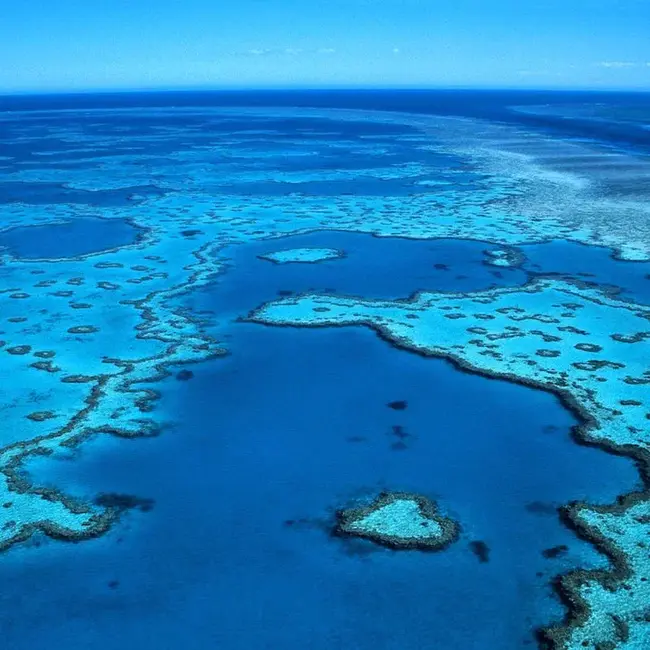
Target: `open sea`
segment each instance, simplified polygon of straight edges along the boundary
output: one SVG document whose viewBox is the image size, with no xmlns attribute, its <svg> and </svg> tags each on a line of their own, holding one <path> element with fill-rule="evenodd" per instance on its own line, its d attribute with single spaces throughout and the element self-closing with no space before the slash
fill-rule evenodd
<svg viewBox="0 0 650 650">
<path fill-rule="evenodd" d="M 522 380 L 496 356 L 489 371 L 458 362 L 462 350 L 442 332 L 430 354 L 392 343 L 368 326 L 299 327 L 249 318 L 262 305 L 315 295 L 400 306 L 422 292 L 480 299 L 526 289 L 539 280 L 566 284 L 601 301 L 650 313 L 650 95 L 615 92 L 366 91 L 167 92 L 0 97 L 0 370 L 3 380 L 0 464 L 0 647 L 7 650 L 83 649 L 102 650 L 263 650 L 513 650 L 541 647 L 540 629 L 568 624 L 569 605 L 558 591 L 557 577 L 576 570 L 613 569 L 612 556 L 561 517 L 561 507 L 574 502 L 606 507 L 630 492 L 645 500 L 643 434 L 650 436 L 650 395 L 637 399 L 649 422 L 636 445 L 589 444 L 578 434 L 592 414 L 573 406 L 559 390 Z M 459 526 L 458 538 L 440 551 L 389 548 L 370 539 L 336 534 L 338 510 L 370 505 L 382 491 L 422 495 Z M 648 345 L 639 343 L 639 363 L 650 369 Z M 627 327 L 621 314 L 610 332 Z"/>
</svg>

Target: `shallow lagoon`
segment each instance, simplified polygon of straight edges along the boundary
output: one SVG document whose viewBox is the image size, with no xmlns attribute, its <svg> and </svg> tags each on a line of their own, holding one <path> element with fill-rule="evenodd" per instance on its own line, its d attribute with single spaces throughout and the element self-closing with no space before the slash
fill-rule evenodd
<svg viewBox="0 0 650 650">
<path fill-rule="evenodd" d="M 143 231 L 124 219 L 77 218 L 60 223 L 14 228 L 0 232 L 0 252 L 7 252 L 14 257 L 25 260 L 75 258 L 136 243 L 142 237 Z"/>
<path fill-rule="evenodd" d="M 610 250 L 559 241 L 519 247 L 524 261 L 518 266 L 508 268 L 492 266 L 484 252 L 501 248 L 491 244 L 470 240 L 416 240 L 337 231 L 320 231 L 307 234 L 266 240 L 224 248 L 217 253 L 231 268 L 224 281 L 209 291 L 218 293 L 222 304 L 218 313 L 245 313 L 252 303 L 260 304 L 277 296 L 278 292 L 324 292 L 376 298 L 407 298 L 417 291 L 426 290 L 457 292 L 484 290 L 496 287 L 524 285 L 532 276 L 557 274 L 571 276 L 582 281 L 611 286 L 620 291 L 621 297 L 646 304 L 650 303 L 650 263 L 618 261 L 612 258 Z M 258 257 L 272 252 L 299 248 L 331 248 L 342 252 L 345 257 L 311 264 L 272 265 Z"/>
<path fill-rule="evenodd" d="M 610 249 L 600 247 L 579 245 L 561 241 L 557 241 L 550 244 L 529 245 L 521 248 L 527 259 L 523 268 L 533 273 L 557 273 L 581 279 L 585 282 L 615 288 L 621 298 L 644 304 L 650 304 L 650 262 L 623 262 L 615 260 Z"/>
</svg>

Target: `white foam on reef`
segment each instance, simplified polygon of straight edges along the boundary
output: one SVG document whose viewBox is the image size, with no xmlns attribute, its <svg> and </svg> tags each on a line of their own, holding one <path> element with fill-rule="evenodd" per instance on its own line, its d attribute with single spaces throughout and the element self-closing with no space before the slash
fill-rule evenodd
<svg viewBox="0 0 650 650">
<path fill-rule="evenodd" d="M 535 181 L 548 184 L 575 191 L 584 190 L 590 187 L 591 183 L 588 179 L 575 173 L 555 171 L 536 162 L 534 157 L 525 153 L 502 150 L 487 151 L 479 148 L 473 149 L 464 149 L 463 153 L 469 157 L 482 160 L 486 170 L 495 175 L 506 175 L 516 181 Z"/>
<path fill-rule="evenodd" d="M 553 238 L 553 220 L 564 227 L 563 237 L 589 244 L 605 245 L 614 249 L 622 259 L 650 260 L 650 162 L 628 154 L 605 150 L 593 144 L 562 141 L 511 127 L 480 124 L 470 120 L 459 120 L 443 129 L 427 127 L 427 132 L 455 153 L 471 160 L 479 170 L 510 185 L 513 190 L 507 201 L 498 206 L 505 214 L 518 214 L 536 224 L 530 228 L 531 235 L 537 230 L 546 230 L 549 237 Z"/>
</svg>

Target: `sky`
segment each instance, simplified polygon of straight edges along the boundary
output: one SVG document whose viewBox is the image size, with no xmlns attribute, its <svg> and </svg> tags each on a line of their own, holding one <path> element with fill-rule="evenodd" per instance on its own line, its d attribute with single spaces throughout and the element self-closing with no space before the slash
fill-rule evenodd
<svg viewBox="0 0 650 650">
<path fill-rule="evenodd" d="M 446 87 L 650 89 L 650 0 L 0 0 L 0 93 L 148 88 L 389 87 Z"/>
</svg>

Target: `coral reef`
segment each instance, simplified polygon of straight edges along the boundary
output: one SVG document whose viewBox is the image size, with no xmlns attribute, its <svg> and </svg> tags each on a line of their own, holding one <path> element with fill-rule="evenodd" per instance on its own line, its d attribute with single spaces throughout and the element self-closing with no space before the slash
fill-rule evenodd
<svg viewBox="0 0 650 650">
<path fill-rule="evenodd" d="M 524 256 L 520 252 L 513 248 L 509 247 L 489 249 L 484 251 L 486 258 L 484 263 L 491 266 L 506 268 L 514 268 L 522 265 L 524 261 Z"/>
<path fill-rule="evenodd" d="M 328 248 L 296 248 L 276 251 L 260 255 L 260 259 L 266 260 L 276 264 L 299 263 L 315 263 L 339 259 L 345 257 L 345 253 L 339 250 Z"/>
<path fill-rule="evenodd" d="M 353 145 L 371 160 L 368 168 L 277 169 L 271 153 L 264 165 L 214 165 L 215 155 L 251 157 L 250 142 L 233 135 L 226 144 L 192 140 L 197 133 L 174 126 L 167 134 L 141 137 L 143 149 L 109 157 L 101 150 L 115 145 L 115 133 L 99 134 L 83 111 L 47 136 L 66 153 L 84 142 L 83 165 L 55 165 L 42 156 L 26 162 L 3 160 L 3 181 L 25 185 L 25 202 L 0 203 L 0 260 L 2 264 L 0 370 L 12 380 L 3 384 L 0 406 L 5 414 L 0 461 L 0 549 L 6 549 L 40 531 L 54 538 L 78 541 L 105 533 L 126 509 L 148 507 L 136 497 L 107 494 L 83 504 L 54 489 L 39 487 L 24 469 L 31 457 L 53 455 L 99 434 L 130 437 L 158 435 L 164 423 L 154 409 L 157 382 L 174 372 L 180 381 L 191 378 L 187 365 L 225 354 L 224 346 L 206 334 L 201 320 L 177 305 L 185 294 L 210 284 L 232 261 L 222 256 L 224 248 L 263 239 L 276 250 L 283 236 L 328 229 L 369 233 L 381 237 L 474 239 L 501 247 L 487 251 L 485 263 L 498 267 L 519 265 L 516 246 L 558 239 L 609 246 L 620 259 L 650 259 L 648 203 L 629 195 L 600 195 L 577 175 L 546 169 L 542 161 L 596 160 L 597 153 L 577 142 L 561 144 L 549 137 L 482 122 L 450 118 L 303 109 L 300 117 L 324 115 L 331 120 L 373 120 L 410 126 L 418 161 L 444 154 L 445 164 L 428 166 L 425 162 L 387 163 L 384 149 L 368 138 Z M 321 296 L 298 296 L 265 306 L 251 315 L 254 322 L 303 326 L 366 325 L 393 344 L 423 354 L 448 358 L 464 369 L 556 392 L 584 421 L 577 438 L 647 462 L 650 321 L 647 308 L 618 301 L 589 287 L 546 278 L 524 287 L 466 295 L 424 293 L 405 301 L 372 301 Z M 558 648 L 642 647 L 647 621 L 647 535 L 650 516 L 645 492 L 603 509 L 575 503 L 562 510 L 565 522 L 608 554 L 615 566 L 611 572 L 575 571 L 557 584 L 572 612 L 565 623 L 541 632 L 542 639 Z M 366 531 L 381 530 L 371 514 L 404 512 L 438 532 L 439 516 L 427 517 L 432 505 L 411 494 L 349 521 Z M 81 222 L 90 234 L 127 226 L 138 235 L 103 246 L 101 236 L 71 254 L 43 233 L 58 233 Z M 27 151 L 44 142 L 43 132 L 19 114 L 6 116 L 2 128 Z M 315 263 L 342 257 L 337 249 L 289 249 L 263 255 L 273 263 Z M 150 160 L 146 145 L 175 137 L 179 138 L 164 158 Z M 29 192 L 43 190 L 60 192 L 48 201 L 29 202 Z M 395 450 L 403 449 L 407 431 L 393 428 Z M 297 137 L 291 146 L 311 150 L 315 140 Z M 532 503 L 530 511 L 555 512 L 556 504 Z M 631 159 L 621 152 L 613 159 L 625 170 Z M 471 547 L 480 559 L 488 554 L 480 541 Z M 445 276 L 449 266 L 440 262 L 435 267 Z M 97 203 L 110 199 L 97 218 Z M 386 539 L 401 539 L 389 526 Z M 387 406 L 400 412 L 401 400 Z M 79 325 L 79 314 L 93 315 Z M 164 124 L 164 110 L 155 117 Z"/>
<path fill-rule="evenodd" d="M 438 514 L 435 504 L 424 496 L 398 492 L 386 492 L 379 495 L 370 505 L 338 511 L 335 535 L 362 537 L 382 545 L 399 550 L 441 550 L 457 539 L 459 532 L 459 525 L 452 520 Z"/>
<path fill-rule="evenodd" d="M 552 279 L 538 279 L 518 289 L 499 289 L 471 294 L 438 294 L 425 291 L 407 300 L 385 301 L 322 295 L 308 295 L 281 299 L 262 306 L 249 316 L 250 321 L 272 325 L 306 327 L 363 325 L 372 328 L 390 344 L 421 354 L 447 358 L 465 370 L 554 392 L 584 422 L 574 434 L 581 443 L 597 445 L 616 454 L 632 456 L 646 469 L 650 451 L 649 429 L 650 405 L 647 386 L 650 382 L 650 347 L 646 334 L 650 332 L 650 308 L 618 300 L 579 283 Z M 597 507 L 582 503 L 571 504 L 564 509 L 564 520 L 581 536 L 593 542 L 613 560 L 613 571 L 577 571 L 564 576 L 557 584 L 571 612 L 565 624 L 539 632 L 541 638 L 559 649 L 618 647 L 624 641 L 645 638 L 647 625 L 648 579 L 648 535 L 650 531 L 650 498 L 647 492 L 627 496 L 614 505 Z M 541 338 L 549 346 L 542 355 L 537 345 Z M 415 322 L 406 317 L 415 312 L 420 318 Z"/>
</svg>

